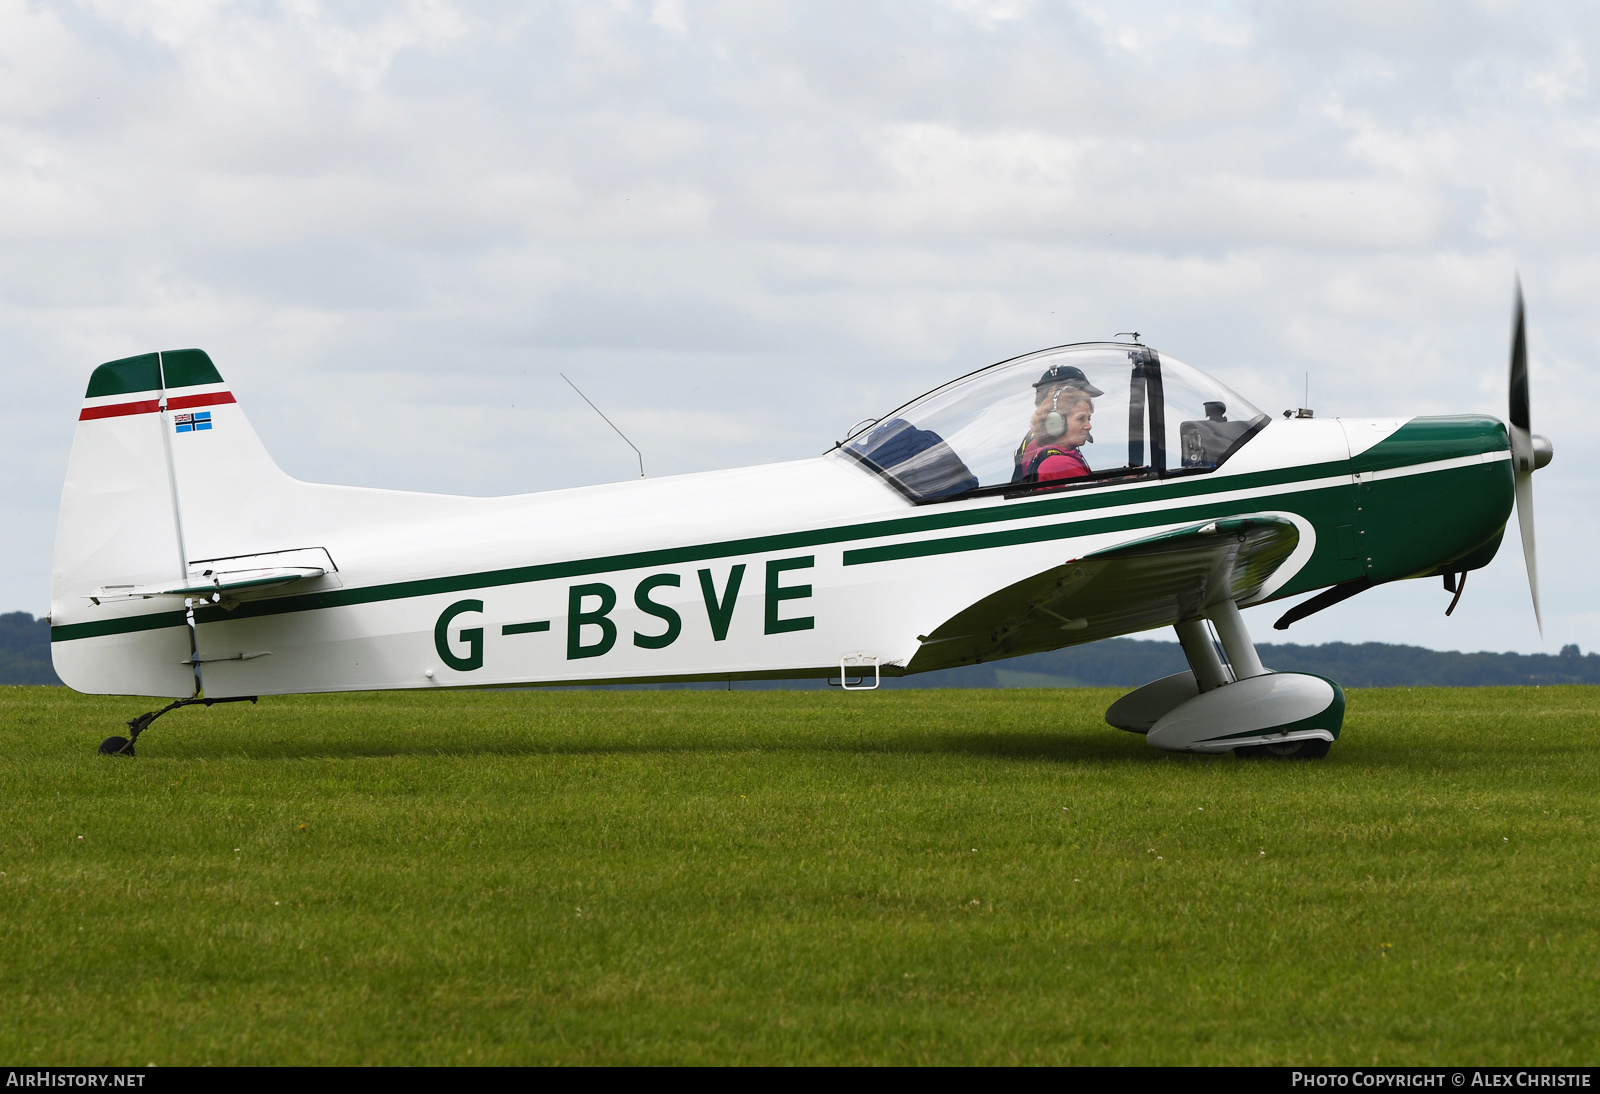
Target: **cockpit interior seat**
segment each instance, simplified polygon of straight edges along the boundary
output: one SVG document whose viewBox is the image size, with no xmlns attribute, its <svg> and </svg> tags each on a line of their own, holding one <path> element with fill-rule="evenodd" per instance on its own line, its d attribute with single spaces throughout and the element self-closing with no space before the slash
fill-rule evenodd
<svg viewBox="0 0 1600 1094">
<path fill-rule="evenodd" d="M 892 418 L 875 428 L 862 440 L 850 446 L 850 450 L 882 473 L 898 481 L 910 493 L 920 499 L 943 498 L 979 488 L 979 481 L 964 462 L 936 432 L 918 428 L 902 418 Z"/>
<path fill-rule="evenodd" d="M 1253 427 L 1253 421 L 1231 421 L 1208 418 L 1204 420 L 1180 422 L 1181 467 L 1188 468 L 1215 467 Z"/>
</svg>

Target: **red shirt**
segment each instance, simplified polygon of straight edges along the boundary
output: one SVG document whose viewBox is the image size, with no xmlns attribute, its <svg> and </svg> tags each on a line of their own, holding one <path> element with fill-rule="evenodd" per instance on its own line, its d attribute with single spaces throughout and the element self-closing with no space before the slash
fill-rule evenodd
<svg viewBox="0 0 1600 1094">
<path fill-rule="evenodd" d="M 1083 477 L 1089 477 L 1091 470 L 1077 448 L 1066 449 L 1051 443 L 1030 438 L 1018 459 L 1018 465 L 1025 469 L 1043 452 L 1049 453 L 1037 466 L 1037 481 L 1043 482 Z"/>
</svg>

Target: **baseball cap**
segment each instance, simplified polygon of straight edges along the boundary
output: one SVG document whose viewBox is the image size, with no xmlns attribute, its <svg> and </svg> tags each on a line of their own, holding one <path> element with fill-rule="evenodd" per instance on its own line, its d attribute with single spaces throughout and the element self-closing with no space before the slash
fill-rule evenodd
<svg viewBox="0 0 1600 1094">
<path fill-rule="evenodd" d="M 1064 384 L 1081 389 L 1091 396 L 1101 396 L 1103 392 L 1091 384 L 1082 370 L 1078 367 L 1064 364 L 1055 364 L 1050 367 L 1033 386 L 1036 389 L 1060 384 Z"/>
</svg>

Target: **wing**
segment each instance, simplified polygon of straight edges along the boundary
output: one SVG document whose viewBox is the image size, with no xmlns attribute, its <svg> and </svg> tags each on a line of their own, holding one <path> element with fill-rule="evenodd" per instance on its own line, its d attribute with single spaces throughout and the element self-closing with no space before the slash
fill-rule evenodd
<svg viewBox="0 0 1600 1094">
<path fill-rule="evenodd" d="M 1300 536 L 1292 521 L 1276 516 L 1243 515 L 1198 524 L 1133 541 L 1075 559 L 1007 587 L 966 608 L 927 636 L 905 671 L 912 673 L 1034 653 L 1177 623 L 1224 599 L 1242 599 L 1255 593 L 1296 548 Z"/>
</svg>

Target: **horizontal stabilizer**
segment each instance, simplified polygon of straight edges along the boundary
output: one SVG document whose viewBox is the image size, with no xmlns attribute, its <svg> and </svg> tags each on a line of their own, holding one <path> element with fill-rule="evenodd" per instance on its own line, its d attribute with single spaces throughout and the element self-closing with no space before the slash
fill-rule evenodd
<svg viewBox="0 0 1600 1094">
<path fill-rule="evenodd" d="M 126 600 L 162 598 L 191 598 L 220 600 L 223 593 L 230 594 L 246 590 L 263 590 L 308 578 L 323 576 L 327 571 L 316 567 L 274 568 L 220 573 L 168 586 L 115 586 L 103 587 L 87 598 L 96 604 Z"/>
<path fill-rule="evenodd" d="M 329 553 L 320 547 L 191 562 L 187 578 L 181 581 L 143 585 L 106 585 L 85 597 L 95 604 L 160 598 L 205 600 L 214 603 L 276 593 L 283 586 L 328 575 L 336 570 Z"/>
</svg>

